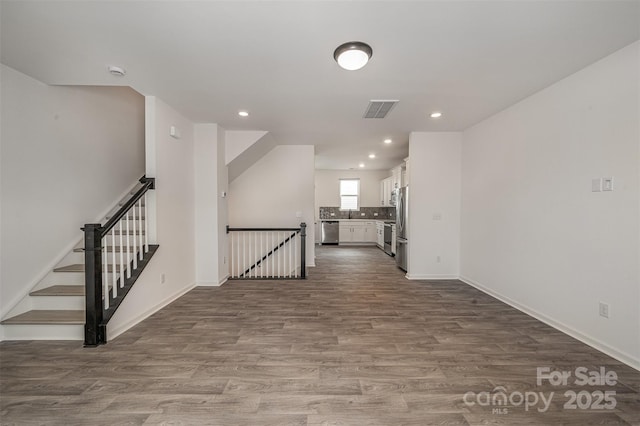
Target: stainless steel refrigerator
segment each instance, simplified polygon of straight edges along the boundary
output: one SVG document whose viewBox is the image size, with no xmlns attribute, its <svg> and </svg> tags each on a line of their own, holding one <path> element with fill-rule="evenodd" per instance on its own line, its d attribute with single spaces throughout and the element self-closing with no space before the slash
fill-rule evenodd
<svg viewBox="0 0 640 426">
<path fill-rule="evenodd" d="M 396 262 L 398 267 L 406 272 L 407 270 L 408 244 L 408 234 L 407 230 L 408 226 L 408 186 L 397 189 L 396 218 Z"/>
</svg>

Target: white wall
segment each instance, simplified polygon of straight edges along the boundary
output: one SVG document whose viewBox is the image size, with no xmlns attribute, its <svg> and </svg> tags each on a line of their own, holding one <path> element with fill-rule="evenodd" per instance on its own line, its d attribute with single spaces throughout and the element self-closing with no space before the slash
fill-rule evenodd
<svg viewBox="0 0 640 426">
<path fill-rule="evenodd" d="M 156 241 L 160 247 L 109 323 L 107 339 L 111 339 L 183 294 L 195 286 L 195 171 L 194 124 L 156 97 L 146 97 L 147 153 L 153 153 L 147 156 L 147 175 L 156 178 L 156 189 L 150 192 L 150 207 L 156 205 L 156 218 L 150 220 L 150 226 L 155 227 Z M 175 139 L 169 136 L 169 126 L 176 126 L 181 134 L 181 139 Z M 161 274 L 165 274 L 165 282 L 161 284 Z"/>
<path fill-rule="evenodd" d="M 228 236 L 226 230 L 228 223 L 228 195 L 229 190 L 228 175 L 228 170 L 225 163 L 226 136 L 227 132 L 222 127 L 218 126 L 217 133 L 217 181 L 217 237 L 218 279 L 218 283 L 223 283 L 229 277 Z M 225 197 L 221 196 L 224 191 Z"/>
<path fill-rule="evenodd" d="M 410 166 L 408 242 L 409 249 L 407 277 L 411 279 L 444 279 L 459 278 L 460 210 L 461 150 L 462 134 L 454 132 L 414 132 L 410 134 L 409 145 Z"/>
<path fill-rule="evenodd" d="M 224 155 L 224 164 L 227 165 L 230 163 L 243 152 L 263 137 L 268 132 L 264 131 L 232 131 L 230 130 L 225 132 Z"/>
<path fill-rule="evenodd" d="M 630 364 L 640 367 L 639 174 L 639 108 L 640 42 L 636 42 L 465 131 L 463 149 L 461 274 L 463 279 L 604 351 Z M 612 192 L 591 192 L 591 179 L 613 175 L 616 189 Z M 600 301 L 610 304 L 610 319 L 598 316 Z"/>
<path fill-rule="evenodd" d="M 1 236 L 2 256 L 0 264 L 0 316 L 4 316 L 73 245 L 82 239 L 80 228 L 83 224 L 97 221 L 144 173 L 144 97 L 129 88 L 119 87 L 87 87 L 48 86 L 4 65 L 0 65 L 2 98 L 1 109 L 1 179 L 2 209 Z"/>
<path fill-rule="evenodd" d="M 342 178 L 360 178 L 360 207 L 378 207 L 381 203 L 380 180 L 391 176 L 391 172 L 384 170 L 367 171 L 347 170 L 316 170 L 315 177 L 315 195 L 316 211 L 320 207 L 336 207 L 340 206 L 339 181 Z M 315 211 L 317 219 L 319 212 Z"/>
<path fill-rule="evenodd" d="M 307 265 L 314 267 L 314 147 L 309 145 L 299 146 L 288 145 L 276 147 L 241 175 L 229 184 L 228 206 L 229 222 L 230 227 L 296 227 L 302 222 L 307 223 Z M 302 217 L 296 217 L 297 212 L 301 213 Z"/>
<path fill-rule="evenodd" d="M 198 285 L 207 286 L 217 286 L 226 280 L 228 273 L 226 265 L 227 238 L 226 234 L 227 214 L 227 199 L 222 196 L 222 192 L 228 192 L 227 171 L 225 164 L 225 130 L 216 124 L 195 124 L 195 193 L 196 207 L 195 211 L 196 219 L 195 227 L 196 251 L 196 281 Z"/>
</svg>

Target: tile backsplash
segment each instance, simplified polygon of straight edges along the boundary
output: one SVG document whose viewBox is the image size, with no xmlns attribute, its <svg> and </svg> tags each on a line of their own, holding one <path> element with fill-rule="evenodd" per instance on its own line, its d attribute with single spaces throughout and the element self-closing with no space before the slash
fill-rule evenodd
<svg viewBox="0 0 640 426">
<path fill-rule="evenodd" d="M 396 212 L 395 207 L 362 207 L 358 210 L 351 210 L 351 219 L 367 219 L 390 220 L 395 220 L 396 216 Z M 339 207 L 319 207 L 319 219 L 349 219 L 349 211 L 341 211 Z"/>
</svg>

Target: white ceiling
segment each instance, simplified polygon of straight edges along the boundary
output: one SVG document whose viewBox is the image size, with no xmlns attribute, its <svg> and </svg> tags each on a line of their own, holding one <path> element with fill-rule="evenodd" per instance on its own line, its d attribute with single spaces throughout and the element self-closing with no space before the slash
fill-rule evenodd
<svg viewBox="0 0 640 426">
<path fill-rule="evenodd" d="M 277 1 L 1 1 L 1 62 L 51 85 L 129 85 L 143 94 L 158 96 L 196 122 L 214 122 L 233 130 L 268 130 L 280 144 L 316 144 L 316 169 L 349 169 L 364 161 L 367 169 L 389 169 L 407 155 L 409 131 L 461 131 L 531 94 L 640 38 L 640 2 L 634 1 Z M 374 50 L 371 62 L 360 71 L 344 71 L 333 60 L 333 50 L 344 41 L 366 41 Z M 401 101 L 384 120 L 361 118 L 370 99 L 397 99 Z M 106 70 L 112 63 L 128 70 L 125 78 L 112 77 Z M 445 115 L 437 121 L 427 116 L 434 109 Z M 244 120 L 236 114 L 242 108 L 252 113 Z M 392 146 L 381 143 L 387 137 L 394 138 Z M 374 161 L 367 158 L 369 152 L 378 154 Z"/>
</svg>

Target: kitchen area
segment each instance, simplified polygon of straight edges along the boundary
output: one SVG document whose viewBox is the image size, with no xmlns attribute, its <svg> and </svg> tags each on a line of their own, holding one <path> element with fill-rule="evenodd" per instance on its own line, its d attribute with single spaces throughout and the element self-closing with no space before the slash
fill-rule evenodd
<svg viewBox="0 0 640 426">
<path fill-rule="evenodd" d="M 406 271 L 407 250 L 406 227 L 408 184 L 406 171 L 408 164 L 408 158 L 402 163 L 390 170 L 374 171 L 350 171 L 316 170 L 316 243 L 325 246 L 376 246 L 390 256 L 394 257 L 399 268 Z"/>
</svg>

